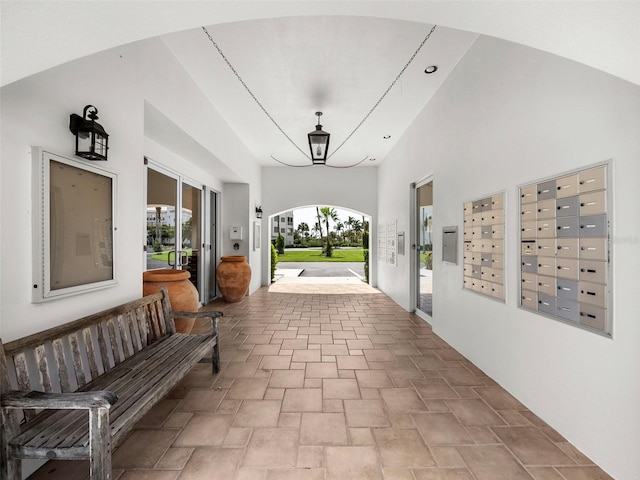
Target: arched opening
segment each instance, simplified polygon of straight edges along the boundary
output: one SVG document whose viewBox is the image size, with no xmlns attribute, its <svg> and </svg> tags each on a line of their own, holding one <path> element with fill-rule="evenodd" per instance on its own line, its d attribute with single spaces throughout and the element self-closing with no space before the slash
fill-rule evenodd
<svg viewBox="0 0 640 480">
<path fill-rule="evenodd" d="M 370 290 L 369 265 L 369 235 L 372 216 L 365 213 L 341 206 L 319 204 L 293 207 L 270 215 L 268 221 L 268 236 L 277 256 L 269 255 L 269 271 L 273 273 L 269 290 L 278 292 L 341 293 L 358 293 Z M 275 257 L 275 268 L 271 268 Z"/>
</svg>

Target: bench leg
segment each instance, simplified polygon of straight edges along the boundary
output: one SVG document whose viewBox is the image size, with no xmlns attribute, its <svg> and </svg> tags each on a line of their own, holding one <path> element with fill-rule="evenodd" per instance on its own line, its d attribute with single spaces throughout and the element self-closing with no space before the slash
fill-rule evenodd
<svg viewBox="0 0 640 480">
<path fill-rule="evenodd" d="M 0 466 L 0 478 L 10 480 L 22 480 L 22 460 L 8 460 L 4 461 L 4 458 Z"/>
<path fill-rule="evenodd" d="M 0 412 L 0 479 L 13 480 L 22 480 L 22 460 L 10 459 L 8 443 L 10 438 L 17 434 L 15 426 L 19 424 L 15 410 L 9 411 L 2 409 Z"/>
<path fill-rule="evenodd" d="M 218 342 L 216 342 L 212 349 L 212 363 L 213 373 L 215 374 L 219 373 L 220 369 L 220 354 Z"/>
<path fill-rule="evenodd" d="M 100 409 L 91 409 L 89 412 L 90 417 L 89 421 L 90 427 L 90 480 L 111 480 L 111 443 L 109 427 L 109 409 L 102 408 Z"/>
</svg>

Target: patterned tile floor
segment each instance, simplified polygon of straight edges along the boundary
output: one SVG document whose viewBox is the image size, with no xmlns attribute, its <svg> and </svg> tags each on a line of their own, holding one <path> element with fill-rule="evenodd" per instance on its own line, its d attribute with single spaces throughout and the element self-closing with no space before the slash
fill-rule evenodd
<svg viewBox="0 0 640 480">
<path fill-rule="evenodd" d="M 431 331 L 430 327 L 414 315 L 406 312 L 383 294 L 275 294 L 263 288 L 238 304 L 214 303 L 205 308 L 226 312 L 220 323 L 223 370 L 213 377 L 210 364 L 198 364 L 178 387 L 157 405 L 113 454 L 114 479 L 121 480 L 450 480 L 597 480 L 610 478 L 561 436 Z M 86 479 L 87 462 L 50 462 L 30 478 L 35 479 Z"/>
</svg>

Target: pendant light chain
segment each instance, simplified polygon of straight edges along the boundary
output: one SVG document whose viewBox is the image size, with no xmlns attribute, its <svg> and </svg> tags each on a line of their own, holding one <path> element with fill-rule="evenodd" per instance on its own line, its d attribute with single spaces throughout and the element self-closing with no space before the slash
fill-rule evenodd
<svg viewBox="0 0 640 480">
<path fill-rule="evenodd" d="M 216 49 L 227 65 L 259 107 L 274 125 L 287 139 L 294 147 L 308 159 L 312 158 L 300 148 L 282 128 L 270 114 L 247 85 L 209 33 L 207 29 L 203 25 L 202 29 L 211 43 Z M 426 42 L 427 42 L 438 25 L 434 25 L 407 62 L 403 67 L 398 74 L 378 100 L 353 130 L 345 139 L 326 159 L 330 158 L 349 140 L 371 115 L 395 85 L 418 54 Z M 356 164 L 362 163 L 362 161 Z"/>
<path fill-rule="evenodd" d="M 375 110 L 401 77 L 420 51 L 435 30 L 437 25 L 434 25 L 408 61 L 400 71 L 397 76 L 370 110 L 353 130 L 345 139 L 327 158 L 328 159 L 332 157 L 356 132 Z"/>
<path fill-rule="evenodd" d="M 281 133 L 287 138 L 289 142 L 307 158 L 311 160 L 310 156 L 303 151 L 289 136 L 280 126 L 257 98 L 238 73 L 209 33 L 205 26 L 201 27 L 209 40 L 216 49 L 231 70 L 249 94 L 260 108 Z"/>
</svg>

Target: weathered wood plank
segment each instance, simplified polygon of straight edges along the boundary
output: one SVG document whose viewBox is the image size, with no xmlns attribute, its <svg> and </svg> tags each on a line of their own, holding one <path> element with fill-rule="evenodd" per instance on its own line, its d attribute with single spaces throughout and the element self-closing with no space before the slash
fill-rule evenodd
<svg viewBox="0 0 640 480">
<path fill-rule="evenodd" d="M 168 293 L 165 286 L 160 287 L 164 295 L 160 302 L 161 304 L 161 309 L 165 331 L 167 334 L 171 335 L 176 332 L 174 319 L 171 315 L 171 307 L 169 298 Z"/>
<path fill-rule="evenodd" d="M 162 332 L 159 326 L 157 308 L 155 304 L 151 304 L 148 311 L 149 315 L 149 321 L 150 331 L 151 337 L 150 342 L 162 337 Z"/>
<path fill-rule="evenodd" d="M 69 341 L 71 349 L 73 360 L 75 378 L 78 388 L 80 388 L 86 384 L 86 378 L 84 372 L 82 357 L 80 352 L 78 336 L 78 332 L 74 332 L 69 335 Z"/>
<path fill-rule="evenodd" d="M 57 371 L 60 384 L 61 391 L 66 393 L 72 391 L 70 386 L 68 369 L 66 363 L 65 359 L 64 346 L 61 338 L 57 338 L 52 341 L 52 344 Z"/>
<path fill-rule="evenodd" d="M 137 324 L 137 313 L 135 309 L 127 313 L 128 317 L 128 324 L 130 337 L 133 349 L 136 353 L 142 348 L 136 326 Z"/>
<path fill-rule="evenodd" d="M 124 360 L 121 356 L 116 339 L 115 318 L 108 318 L 106 322 L 111 350 L 115 364 L 116 366 Z"/>
<path fill-rule="evenodd" d="M 128 312 L 118 315 L 117 320 L 118 329 L 122 347 L 124 358 L 127 358 L 133 355 L 134 351 L 127 334 L 129 329 L 127 324 L 128 322 Z"/>
<path fill-rule="evenodd" d="M 104 325 L 104 321 L 102 321 L 96 325 L 98 337 L 98 342 L 100 350 L 102 364 L 104 373 L 110 370 L 112 366 L 111 360 L 109 356 L 109 351 L 103 329 Z"/>
<path fill-rule="evenodd" d="M 136 317 L 138 324 L 138 328 L 140 341 L 143 348 L 147 346 L 149 342 L 149 327 L 148 323 L 149 321 L 148 316 L 148 312 L 146 306 L 141 306 L 135 309 L 136 313 L 137 311 Z"/>
<path fill-rule="evenodd" d="M 36 362 L 37 362 L 40 379 L 43 391 L 48 392 L 52 392 L 52 386 L 50 373 L 49 368 L 49 364 L 46 352 L 45 346 L 43 344 L 35 347 Z"/>
<path fill-rule="evenodd" d="M 22 353 L 16 353 L 13 357 L 13 361 L 16 372 L 18 390 L 28 391 L 33 389 L 28 371 L 27 363 L 26 358 L 26 354 L 21 352 Z"/>
<path fill-rule="evenodd" d="M 93 338 L 94 338 L 92 330 L 90 327 L 87 327 L 82 330 L 83 333 L 85 346 L 88 359 L 90 374 L 92 380 L 98 377 L 98 368 L 96 360 L 96 353 L 94 347 Z M 85 381 L 83 385 L 87 382 Z"/>
<path fill-rule="evenodd" d="M 92 480 L 111 480 L 111 449 L 109 425 L 109 409 L 90 409 L 89 423 L 90 445 L 90 475 Z"/>
</svg>

